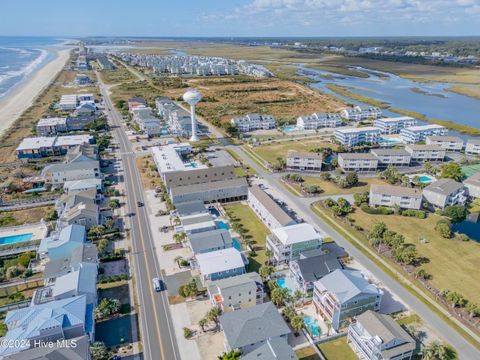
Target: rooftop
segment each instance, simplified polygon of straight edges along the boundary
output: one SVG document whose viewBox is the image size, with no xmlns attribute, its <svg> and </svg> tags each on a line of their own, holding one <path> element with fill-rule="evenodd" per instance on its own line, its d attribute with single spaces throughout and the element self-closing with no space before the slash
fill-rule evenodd
<svg viewBox="0 0 480 360">
<path fill-rule="evenodd" d="M 439 180 L 434 182 L 425 188 L 424 191 L 429 191 L 447 196 L 457 191 L 463 187 L 463 184 L 451 179 L 441 179 Z"/>
<path fill-rule="evenodd" d="M 207 213 L 208 211 L 203 202 L 199 200 L 197 201 L 193 201 L 181 203 L 175 206 L 177 212 L 180 217 L 197 214 L 202 213 Z"/>
<path fill-rule="evenodd" d="M 342 265 L 335 255 L 329 253 L 299 259 L 293 262 L 297 264 L 303 278 L 307 282 L 314 282 L 337 269 L 341 269 L 344 267 Z"/>
<path fill-rule="evenodd" d="M 250 352 L 241 357 L 242 360 L 297 360 L 298 358 L 292 348 L 288 343 L 285 338 L 275 338 L 273 339 L 268 339 L 265 344 Z"/>
<path fill-rule="evenodd" d="M 195 184 L 191 185 L 180 186 L 171 188 L 170 193 L 175 196 L 175 195 L 179 195 L 192 193 L 197 192 L 205 192 L 211 190 L 222 188 L 229 188 L 227 187 L 235 188 L 243 186 L 248 186 L 246 179 L 242 177 L 243 178 L 237 178 L 218 181 L 214 181 L 206 183 Z"/>
<path fill-rule="evenodd" d="M 375 156 L 371 153 L 339 153 L 338 156 L 341 157 L 346 160 L 377 160 L 376 156 Z"/>
<path fill-rule="evenodd" d="M 194 254 L 200 253 L 207 250 L 214 248 L 231 248 L 233 243 L 229 231 L 224 229 L 217 229 L 215 230 L 207 231 L 198 233 L 190 234 L 188 237 Z"/>
<path fill-rule="evenodd" d="M 285 246 L 309 241 L 313 240 L 317 240 L 321 241 L 322 237 L 313 227 L 313 226 L 307 223 L 300 223 L 302 224 L 297 224 L 279 228 L 271 230 L 273 235 Z"/>
<path fill-rule="evenodd" d="M 412 156 L 406 150 L 402 149 L 373 149 L 372 148 L 371 153 L 379 156 L 391 155 L 389 156 Z"/>
<path fill-rule="evenodd" d="M 422 198 L 422 193 L 420 190 L 413 188 L 409 188 L 400 186 L 386 185 L 371 185 L 370 192 L 377 194 L 381 194 L 395 196 L 405 197 L 409 197 Z"/>
<path fill-rule="evenodd" d="M 240 268 L 245 266 L 243 258 L 240 252 L 236 249 L 232 247 L 232 248 L 225 249 L 196 255 L 196 259 L 199 265 L 202 275 L 208 275 L 214 273 L 222 272 L 227 270 Z"/>
<path fill-rule="evenodd" d="M 181 155 L 183 153 L 187 153 L 191 152 L 191 145 L 188 143 L 181 143 L 177 144 L 171 144 L 159 147 L 151 147 L 152 154 L 157 165 L 158 169 L 161 174 L 170 172 L 191 170 L 201 168 L 205 168 L 206 166 L 202 164 L 197 164 L 197 167 L 191 167 L 189 163 L 185 163 Z"/>
<path fill-rule="evenodd" d="M 415 120 L 414 118 L 407 116 L 401 116 L 399 117 L 380 118 L 375 120 L 376 121 L 388 123 L 394 123 L 402 121 L 408 121 Z"/>
<path fill-rule="evenodd" d="M 435 151 L 440 151 L 444 150 L 441 146 L 437 145 L 418 144 L 410 144 L 405 146 L 406 150 L 408 148 L 412 150 Z"/>
<path fill-rule="evenodd" d="M 314 152 L 301 151 L 297 150 L 288 150 L 287 154 L 287 158 L 295 157 L 306 158 L 311 158 L 319 160 L 322 160 L 323 158 L 322 154 L 318 154 Z"/>
<path fill-rule="evenodd" d="M 429 136 L 428 135 L 427 140 L 436 141 L 457 142 L 462 143 L 463 145 L 464 140 L 456 136 Z"/>
<path fill-rule="evenodd" d="M 403 130 L 411 131 L 415 131 L 413 132 L 420 131 L 425 131 L 439 129 L 445 129 L 445 127 L 440 125 L 434 124 L 430 124 L 426 125 L 421 125 L 409 127 Z"/>
<path fill-rule="evenodd" d="M 271 197 L 257 185 L 253 185 L 253 186 L 249 188 L 249 191 L 265 208 L 282 226 L 286 226 L 295 222 Z"/>
<path fill-rule="evenodd" d="M 462 182 L 465 183 L 463 184 L 470 185 L 480 187 L 480 172 L 474 174 Z"/>
<path fill-rule="evenodd" d="M 370 126 L 371 127 L 366 127 L 352 128 L 354 127 L 346 128 L 340 128 L 335 130 L 335 132 L 337 132 L 345 134 L 355 133 L 364 132 L 372 132 L 370 131 L 379 132 L 380 134 L 381 130 L 380 129 L 376 127 Z"/>
</svg>

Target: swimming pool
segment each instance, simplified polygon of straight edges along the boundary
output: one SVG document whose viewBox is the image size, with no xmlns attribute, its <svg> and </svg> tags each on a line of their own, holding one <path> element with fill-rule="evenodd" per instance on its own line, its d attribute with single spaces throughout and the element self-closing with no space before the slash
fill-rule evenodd
<svg viewBox="0 0 480 360">
<path fill-rule="evenodd" d="M 241 249 L 241 245 L 238 241 L 238 240 L 234 238 L 232 239 L 233 247 L 239 251 L 243 250 Z"/>
<path fill-rule="evenodd" d="M 215 208 L 209 208 L 209 212 L 213 215 L 218 216 L 216 217 L 220 216 L 220 215 L 219 211 Z"/>
<path fill-rule="evenodd" d="M 310 316 L 306 315 L 303 317 L 305 325 L 306 326 L 310 333 L 313 337 L 319 337 L 321 333 L 318 323 L 318 321 L 314 318 Z"/>
<path fill-rule="evenodd" d="M 282 129 L 284 133 L 286 133 L 293 132 L 298 130 L 295 125 L 288 125 L 286 126 Z"/>
<path fill-rule="evenodd" d="M 434 179 L 428 176 L 423 175 L 425 176 L 420 176 L 419 179 L 419 181 L 423 183 L 432 182 Z"/>
<path fill-rule="evenodd" d="M 284 288 L 289 290 L 289 292 L 293 292 L 295 289 L 296 288 L 291 278 L 287 277 L 281 277 L 283 278 L 278 278 L 276 281 L 279 288 L 284 289 Z"/>
<path fill-rule="evenodd" d="M 227 230 L 229 229 L 229 225 L 226 223 L 222 221 L 218 221 L 216 222 L 217 228 L 218 229 L 223 229 Z"/>
<path fill-rule="evenodd" d="M 29 241 L 32 239 L 33 235 L 33 233 L 26 233 L 28 234 L 15 235 L 3 237 L 0 238 L 0 245 L 10 244 L 15 243 Z"/>
</svg>

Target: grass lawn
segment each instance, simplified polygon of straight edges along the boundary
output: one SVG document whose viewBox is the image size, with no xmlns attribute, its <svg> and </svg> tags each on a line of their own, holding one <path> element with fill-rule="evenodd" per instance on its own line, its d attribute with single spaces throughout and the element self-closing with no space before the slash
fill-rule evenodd
<svg viewBox="0 0 480 360">
<path fill-rule="evenodd" d="M 285 159 L 287 154 L 287 150 L 292 150 L 307 151 L 311 150 L 315 148 L 324 147 L 329 147 L 335 149 L 337 148 L 337 145 L 322 141 L 320 138 L 306 139 L 299 138 L 294 140 L 268 144 L 262 145 L 252 148 L 253 152 L 261 157 L 266 161 L 270 163 L 274 163 L 278 157 Z"/>
<path fill-rule="evenodd" d="M 265 250 L 266 236 L 271 233 L 266 226 L 261 221 L 254 212 L 248 205 L 240 203 L 236 203 L 232 204 L 224 205 L 225 210 L 231 219 L 237 219 L 247 231 L 245 236 L 250 236 L 255 241 L 254 246 L 256 250 L 256 256 L 250 258 L 250 263 L 248 267 L 248 271 L 258 271 L 259 267 L 263 265 L 266 261 Z"/>
<path fill-rule="evenodd" d="M 315 185 L 319 186 L 324 191 L 319 195 L 327 195 L 350 194 L 369 190 L 372 184 L 379 184 L 383 185 L 387 184 L 382 180 L 377 178 L 370 178 L 360 179 L 358 185 L 351 188 L 341 188 L 337 186 L 334 182 L 324 180 L 318 177 L 304 177 L 304 186 L 311 185 Z M 294 188 L 300 191 L 300 184 L 291 184 Z"/>
<path fill-rule="evenodd" d="M 417 314 L 414 314 L 397 320 L 398 325 L 405 325 L 414 324 L 419 325 L 417 324 L 422 324 L 422 320 L 421 319 Z"/>
<path fill-rule="evenodd" d="M 341 338 L 331 341 L 326 342 L 319 345 L 319 348 L 326 359 L 327 360 L 357 360 L 358 358 L 350 347 L 347 343 L 346 337 L 341 337 Z"/>
<path fill-rule="evenodd" d="M 461 293 L 468 299 L 475 302 L 480 302 L 480 284 L 472 274 L 477 274 L 480 261 L 480 244 L 474 241 L 463 242 L 457 239 L 446 239 L 440 236 L 434 229 L 436 223 L 442 218 L 437 215 L 431 213 L 427 219 L 420 219 L 393 215 L 385 216 L 367 214 L 357 208 L 352 215 L 356 225 L 368 230 L 376 223 L 382 221 L 392 230 L 404 235 L 407 242 L 415 244 L 419 255 L 430 259 L 422 267 L 433 276 L 431 284 L 438 289 L 447 288 Z M 424 244 L 419 243 L 424 237 L 429 242 Z"/>
<path fill-rule="evenodd" d="M 297 352 L 295 352 L 299 360 L 320 360 L 320 358 L 312 347 L 310 346 L 311 347 L 306 347 L 296 351 Z"/>
</svg>

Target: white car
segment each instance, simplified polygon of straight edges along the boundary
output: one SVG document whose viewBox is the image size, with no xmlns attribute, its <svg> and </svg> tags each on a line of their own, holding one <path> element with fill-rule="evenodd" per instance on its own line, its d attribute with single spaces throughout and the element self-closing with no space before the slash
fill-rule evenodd
<svg viewBox="0 0 480 360">
<path fill-rule="evenodd" d="M 153 287 L 156 292 L 158 292 L 162 290 L 161 281 L 159 278 L 153 278 L 152 281 Z"/>
</svg>

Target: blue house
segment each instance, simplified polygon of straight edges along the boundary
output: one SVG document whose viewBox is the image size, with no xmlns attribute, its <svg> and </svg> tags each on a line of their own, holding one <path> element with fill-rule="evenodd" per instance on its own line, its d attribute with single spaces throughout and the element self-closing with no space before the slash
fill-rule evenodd
<svg viewBox="0 0 480 360">
<path fill-rule="evenodd" d="M 51 261 L 67 257 L 77 248 L 82 246 L 86 241 L 86 230 L 84 226 L 75 224 L 72 224 L 62 229 L 61 231 L 43 239 L 40 244 L 38 252 L 41 258 L 48 257 Z"/>
<path fill-rule="evenodd" d="M 216 280 L 230 277 L 240 275 L 246 272 L 245 265 L 245 261 L 241 253 L 235 248 L 232 247 L 221 250 L 197 254 L 196 256 L 196 260 L 198 264 L 204 281 L 209 280 Z"/>
</svg>

